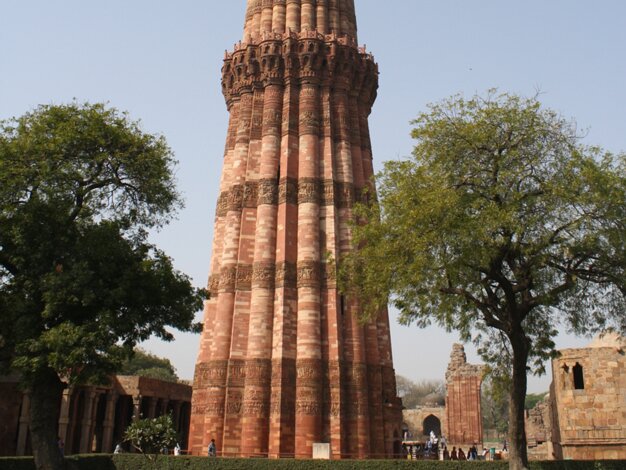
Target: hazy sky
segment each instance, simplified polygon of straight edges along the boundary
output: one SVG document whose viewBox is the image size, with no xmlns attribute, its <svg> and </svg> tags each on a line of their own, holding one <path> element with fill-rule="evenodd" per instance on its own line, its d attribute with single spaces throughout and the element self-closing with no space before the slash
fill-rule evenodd
<svg viewBox="0 0 626 470">
<path fill-rule="evenodd" d="M 205 286 L 208 273 L 213 220 L 228 117 L 221 94 L 220 69 L 224 52 L 241 38 L 246 0 L 0 0 L 0 119 L 19 115 L 41 103 L 65 103 L 75 98 L 80 101 L 105 101 L 141 120 L 146 131 L 165 135 L 180 162 L 177 172 L 179 187 L 186 197 L 186 208 L 153 240 L 175 259 L 176 267 L 192 276 L 197 286 Z M 575 120 L 587 133 L 586 142 L 618 152 L 626 149 L 626 2 L 621 0 L 356 0 L 359 39 L 375 56 L 380 68 L 380 89 L 370 123 L 375 162 L 409 156 L 412 146 L 409 121 L 428 105 L 456 93 L 472 95 L 493 87 L 529 96 L 539 91 L 544 104 Z M 443 379 L 451 348 L 457 337 L 434 328 L 424 330 L 397 326 L 393 317 L 392 339 L 396 372 L 413 379 Z M 192 378 L 199 336 L 178 334 L 175 343 L 146 342 L 145 348 L 171 358 L 182 378 Z M 584 344 L 588 341 L 564 336 L 557 341 L 560 347 Z M 547 390 L 549 380 L 531 380 L 530 391 Z M 470 345 L 466 347 L 471 360 L 477 360 Z"/>
</svg>

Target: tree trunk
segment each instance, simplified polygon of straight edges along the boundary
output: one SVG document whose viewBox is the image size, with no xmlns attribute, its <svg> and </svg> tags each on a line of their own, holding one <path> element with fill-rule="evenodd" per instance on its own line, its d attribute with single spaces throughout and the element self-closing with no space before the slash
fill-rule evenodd
<svg viewBox="0 0 626 470">
<path fill-rule="evenodd" d="M 513 355 L 513 364 L 512 379 L 509 392 L 510 396 L 509 409 L 509 470 L 523 470 L 528 468 L 527 445 L 525 429 L 525 399 L 527 387 L 527 363 L 529 351 L 529 343 L 524 333 L 521 329 L 510 338 Z"/>
<path fill-rule="evenodd" d="M 34 458 L 37 470 L 64 470 L 63 457 L 59 445 L 57 432 L 58 420 L 58 409 L 59 401 L 63 388 L 63 384 L 54 370 L 47 368 L 38 374 L 31 383 L 30 398 L 30 431 Z"/>
</svg>

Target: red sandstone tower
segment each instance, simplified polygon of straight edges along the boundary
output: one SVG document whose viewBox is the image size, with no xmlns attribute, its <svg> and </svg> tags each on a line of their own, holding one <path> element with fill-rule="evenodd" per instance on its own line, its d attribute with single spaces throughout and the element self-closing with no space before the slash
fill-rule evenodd
<svg viewBox="0 0 626 470">
<path fill-rule="evenodd" d="M 481 405 L 481 388 L 482 380 L 485 370 L 485 366 L 468 364 L 463 344 L 454 344 L 446 374 L 446 416 L 447 426 L 446 437 L 449 445 L 457 445 L 470 446 L 474 444 L 479 444 L 479 449 L 483 442 L 483 435 Z"/>
<path fill-rule="evenodd" d="M 373 171 L 367 118 L 376 95 L 378 71 L 372 57 L 357 46 L 354 0 L 248 0 L 243 39 L 224 60 L 222 85 L 230 118 L 217 208 L 209 284 L 211 298 L 205 306 L 205 323 L 195 373 L 190 436 L 190 445 L 194 454 L 205 454 L 210 439 L 216 439 L 218 454 L 229 456 L 311 457 L 313 443 L 329 443 L 332 458 L 392 456 L 400 443 L 401 406 L 396 394 L 387 312 L 382 312 L 377 321 L 364 326 L 357 322 L 358 303 L 342 297 L 337 288 L 336 267 L 343 254 L 352 249 L 349 224 L 353 203 L 365 197 Z"/>
</svg>

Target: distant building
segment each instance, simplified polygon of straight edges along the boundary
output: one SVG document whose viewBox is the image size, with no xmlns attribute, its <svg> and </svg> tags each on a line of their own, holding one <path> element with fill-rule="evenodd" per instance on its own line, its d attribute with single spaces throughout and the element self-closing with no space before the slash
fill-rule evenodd
<svg viewBox="0 0 626 470">
<path fill-rule="evenodd" d="M 121 442 L 126 428 L 136 417 L 156 417 L 170 412 L 180 437 L 180 444 L 183 449 L 187 448 L 189 423 L 191 407 L 191 386 L 183 383 L 175 383 L 138 376 L 114 376 L 108 386 L 79 386 L 65 389 L 58 403 L 58 435 L 64 441 L 66 454 L 98 452 L 107 453 L 112 452 L 116 444 Z M 17 377 L 0 377 L 0 456 L 27 455 L 32 454 L 29 431 L 29 397 L 19 389 Z"/>
<path fill-rule="evenodd" d="M 403 409 L 403 437 L 405 441 L 424 441 L 432 431 L 437 436 L 445 435 L 448 445 L 467 446 L 483 443 L 483 434 L 481 404 L 481 388 L 484 371 L 484 366 L 467 363 L 464 347 L 460 344 L 454 344 L 452 350 L 448 367 L 446 373 L 446 393 L 445 406 L 421 406 L 414 409 Z"/>
</svg>

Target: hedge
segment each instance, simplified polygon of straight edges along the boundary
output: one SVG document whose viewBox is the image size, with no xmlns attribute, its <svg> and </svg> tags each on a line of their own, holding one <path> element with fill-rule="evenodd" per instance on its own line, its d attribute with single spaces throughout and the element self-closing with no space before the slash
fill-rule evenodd
<svg viewBox="0 0 626 470">
<path fill-rule="evenodd" d="M 239 470 L 243 469 L 264 470 L 274 469 L 281 470 L 431 470 L 507 470 L 509 464 L 505 461 L 488 462 L 478 461 L 460 461 L 398 460 L 343 460 L 339 461 L 275 459 L 230 459 L 183 456 L 160 457 L 158 470 Z M 104 455 L 91 454 L 66 457 L 66 470 L 155 470 L 151 463 L 143 456 L 134 454 Z M 626 468 L 626 460 L 616 461 L 534 461 L 530 463 L 530 470 L 622 470 Z M 17 458 L 0 458 L 0 470 L 36 470 L 32 457 L 19 457 Z"/>
</svg>

